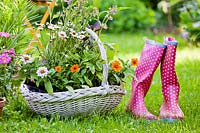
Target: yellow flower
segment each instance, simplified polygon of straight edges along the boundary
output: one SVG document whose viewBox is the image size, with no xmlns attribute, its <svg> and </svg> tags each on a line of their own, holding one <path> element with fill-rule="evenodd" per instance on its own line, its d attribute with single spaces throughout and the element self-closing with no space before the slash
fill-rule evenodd
<svg viewBox="0 0 200 133">
<path fill-rule="evenodd" d="M 78 64 L 73 65 L 70 69 L 70 70 L 72 73 L 77 72 L 78 72 L 80 68 L 79 68 Z"/>
<path fill-rule="evenodd" d="M 136 58 L 132 58 L 131 61 L 132 66 L 137 66 L 138 64 L 138 59 Z"/>
<path fill-rule="evenodd" d="M 115 72 L 119 72 L 122 68 L 122 67 L 119 61 L 116 61 L 112 62 L 112 68 Z"/>
<path fill-rule="evenodd" d="M 56 72 L 61 72 L 62 68 L 61 66 L 56 66 L 55 69 Z"/>
</svg>

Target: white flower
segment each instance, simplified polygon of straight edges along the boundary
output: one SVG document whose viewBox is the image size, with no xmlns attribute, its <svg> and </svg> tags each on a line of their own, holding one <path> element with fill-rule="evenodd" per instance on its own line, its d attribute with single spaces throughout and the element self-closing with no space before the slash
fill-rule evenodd
<svg viewBox="0 0 200 133">
<path fill-rule="evenodd" d="M 83 34 L 82 35 L 86 34 L 86 31 L 80 31 L 79 34 Z"/>
<path fill-rule="evenodd" d="M 66 26 L 68 27 L 72 27 L 73 25 L 73 23 L 71 22 L 67 22 Z"/>
<path fill-rule="evenodd" d="M 39 67 L 36 73 L 37 75 L 38 76 L 42 78 L 44 78 L 48 73 L 48 69 L 45 67 Z"/>
<path fill-rule="evenodd" d="M 86 37 L 83 35 L 79 35 L 78 38 L 82 40 Z"/>
<path fill-rule="evenodd" d="M 51 30 L 54 30 L 62 28 L 61 27 L 57 25 L 51 24 L 49 24 L 47 28 Z"/>
<path fill-rule="evenodd" d="M 43 30 L 43 29 L 45 25 L 40 23 L 35 22 L 35 25 L 40 27 L 38 27 L 39 30 Z"/>
<path fill-rule="evenodd" d="M 47 28 L 51 30 L 55 30 L 55 26 L 53 24 L 49 24 Z"/>
<path fill-rule="evenodd" d="M 56 36 L 52 35 L 50 37 L 51 40 L 55 40 L 56 38 Z"/>
<path fill-rule="evenodd" d="M 65 32 L 63 31 L 59 32 L 58 31 L 58 36 L 62 39 L 67 38 L 67 36 Z"/>
<path fill-rule="evenodd" d="M 56 29 L 60 29 L 61 27 L 57 25 L 54 25 L 55 30 Z"/>
<path fill-rule="evenodd" d="M 27 54 L 21 56 L 21 62 L 22 60 L 24 64 L 31 63 L 33 62 L 33 58 L 29 55 L 25 55 Z"/>
<path fill-rule="evenodd" d="M 72 30 L 71 32 L 70 30 L 70 34 L 74 37 L 77 37 L 78 35 L 78 33 Z"/>
</svg>

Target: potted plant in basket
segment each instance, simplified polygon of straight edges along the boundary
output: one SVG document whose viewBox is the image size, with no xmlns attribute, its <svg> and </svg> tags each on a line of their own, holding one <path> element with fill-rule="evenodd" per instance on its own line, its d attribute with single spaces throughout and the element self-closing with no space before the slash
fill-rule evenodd
<svg viewBox="0 0 200 133">
<path fill-rule="evenodd" d="M 85 0 L 81 1 L 75 0 L 71 1 L 63 2 L 63 9 L 57 14 L 52 15 L 49 23 L 43 26 L 43 30 L 41 34 L 41 39 L 45 38 L 44 44 L 43 48 L 33 47 L 29 53 L 21 55 L 18 62 L 21 69 L 19 73 L 26 78 L 21 87 L 22 94 L 33 111 L 45 114 L 50 114 L 59 113 L 60 115 L 67 116 L 92 113 L 95 111 L 99 111 L 99 112 L 112 109 L 118 105 L 122 97 L 125 93 L 125 89 L 121 86 L 123 82 L 123 78 L 128 75 L 134 76 L 134 68 L 128 61 L 118 60 L 114 61 L 108 60 L 104 46 L 98 36 L 103 28 L 107 28 L 106 24 L 112 17 L 116 13 L 117 7 L 112 7 L 107 11 L 99 12 L 97 8 L 91 6 L 89 1 Z M 104 19 L 100 21 L 100 15 L 104 15 Z M 112 45 L 108 47 L 112 50 Z"/>
</svg>

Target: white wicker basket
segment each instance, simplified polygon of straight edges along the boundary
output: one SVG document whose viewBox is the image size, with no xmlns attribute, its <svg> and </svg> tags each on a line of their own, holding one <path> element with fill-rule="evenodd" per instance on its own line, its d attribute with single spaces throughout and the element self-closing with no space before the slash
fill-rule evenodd
<svg viewBox="0 0 200 133">
<path fill-rule="evenodd" d="M 33 92 L 29 90 L 25 84 L 22 84 L 21 87 L 22 94 L 26 100 L 31 109 L 35 112 L 49 115 L 52 114 L 58 114 L 62 116 L 74 116 L 79 114 L 83 115 L 87 115 L 91 114 L 95 112 L 100 112 L 107 111 L 112 109 L 118 105 L 122 97 L 125 93 L 125 90 L 123 89 L 119 86 L 111 86 L 110 85 L 109 90 L 103 87 L 95 87 L 87 89 L 81 89 L 75 90 L 74 94 L 68 91 L 64 92 L 59 92 L 55 93 L 52 95 L 50 95 L 46 93 Z"/>
<path fill-rule="evenodd" d="M 106 62 L 103 66 L 103 72 L 104 80 L 102 81 L 102 85 L 98 87 L 94 87 L 86 89 L 77 89 L 73 95 L 70 91 L 62 92 L 57 92 L 52 94 L 54 95 L 50 95 L 47 93 L 33 92 L 28 89 L 27 85 L 26 85 L 22 83 L 21 88 L 20 86 L 22 94 L 30 107 L 34 112 L 40 113 L 48 115 L 54 114 L 58 114 L 62 116 L 74 116 L 79 114 L 83 115 L 87 115 L 91 114 L 95 112 L 101 112 L 110 110 L 117 106 L 121 100 L 122 96 L 126 93 L 125 89 L 120 86 L 116 86 L 108 85 L 107 79 L 108 77 L 108 65 Z M 96 40 L 100 50 L 102 59 L 104 59 L 107 63 L 107 59 L 106 52 L 103 45 L 98 37 L 92 30 L 88 29 L 85 30 Z"/>
</svg>

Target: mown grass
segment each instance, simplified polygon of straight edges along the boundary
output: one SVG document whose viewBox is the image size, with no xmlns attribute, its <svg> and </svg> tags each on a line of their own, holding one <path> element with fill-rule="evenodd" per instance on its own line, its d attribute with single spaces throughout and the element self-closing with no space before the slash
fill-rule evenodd
<svg viewBox="0 0 200 133">
<path fill-rule="evenodd" d="M 10 98 L 4 110 L 4 115 L 0 122 L 0 132 L 6 132 L 10 133 L 17 132 L 37 132 L 59 133 L 74 132 L 72 133 L 81 132 L 86 132 L 103 133 L 107 132 L 111 133 L 126 132 L 172 132 L 200 132 L 199 126 L 200 120 L 200 102 L 199 104 L 200 98 L 198 93 L 200 85 L 200 68 L 199 70 L 200 62 L 200 48 L 187 47 L 185 41 L 181 40 L 178 36 L 177 38 L 180 44 L 177 50 L 177 56 L 176 71 L 179 78 L 180 83 L 181 87 L 180 98 L 179 102 L 182 109 L 185 115 L 185 119 L 182 121 L 177 121 L 172 123 L 159 120 L 155 121 L 149 121 L 142 119 L 134 119 L 131 114 L 125 112 L 125 107 L 128 101 L 131 87 L 131 78 L 127 79 L 126 87 L 127 91 L 127 95 L 124 96 L 119 106 L 112 111 L 104 114 L 97 114 L 87 117 L 82 117 L 80 116 L 72 118 L 60 118 L 59 116 L 55 116 L 49 117 L 41 115 L 36 114 L 29 110 L 22 97 L 17 94 L 21 92 L 16 93 L 14 98 Z M 119 44 L 119 57 L 126 59 L 134 57 L 139 57 L 144 43 L 144 37 L 147 36 L 152 39 L 162 42 L 163 38 L 163 35 L 152 35 L 149 33 L 138 33 L 134 34 L 106 34 L 102 36 L 103 41 L 109 42 L 113 42 Z M 159 109 L 162 102 L 161 84 L 159 67 L 155 73 L 153 81 L 150 89 L 145 99 L 145 102 L 149 110 L 154 114 L 159 115 Z"/>
</svg>

